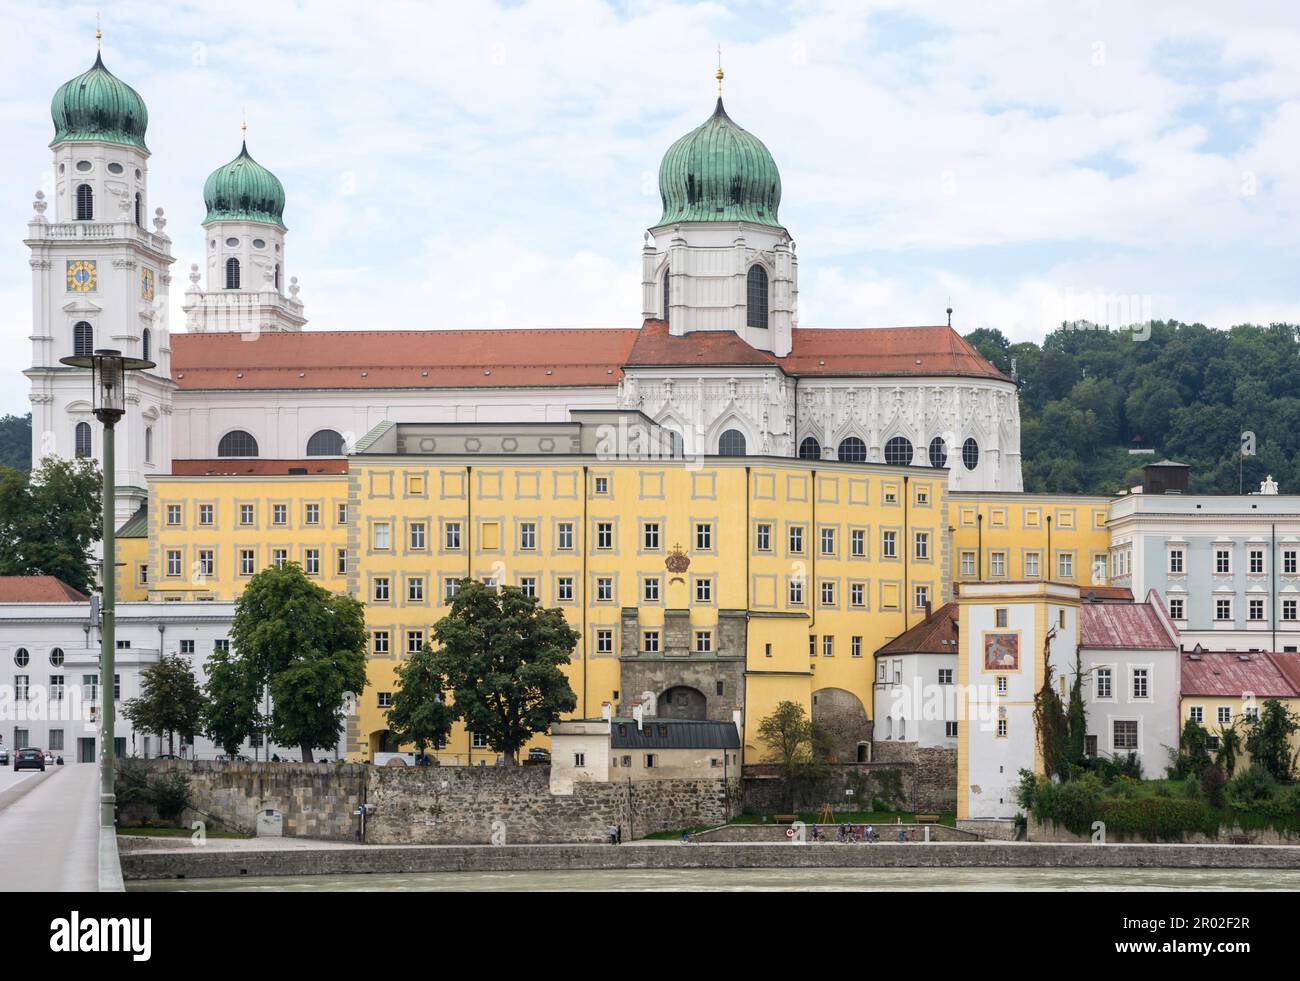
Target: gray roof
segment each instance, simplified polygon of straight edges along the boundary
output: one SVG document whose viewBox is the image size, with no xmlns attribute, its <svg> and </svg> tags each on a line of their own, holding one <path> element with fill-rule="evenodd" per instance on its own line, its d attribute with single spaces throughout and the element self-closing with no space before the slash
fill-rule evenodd
<svg viewBox="0 0 1300 981">
<path fill-rule="evenodd" d="M 611 725 L 611 747 L 615 749 L 740 749 L 740 741 L 736 726 L 732 722 L 646 717 L 640 732 L 633 718 L 613 718 Z"/>
</svg>

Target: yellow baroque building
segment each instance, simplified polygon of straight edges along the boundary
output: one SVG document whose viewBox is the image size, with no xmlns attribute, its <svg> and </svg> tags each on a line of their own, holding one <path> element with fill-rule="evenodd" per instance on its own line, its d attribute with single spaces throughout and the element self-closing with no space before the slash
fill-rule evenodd
<svg viewBox="0 0 1300 981">
<path fill-rule="evenodd" d="M 369 679 L 348 754 L 361 760 L 395 749 L 384 722 L 398 663 L 429 638 L 459 580 L 466 577 L 522 588 L 546 606 L 562 609 L 581 638 L 569 669 L 580 718 L 596 717 L 607 702 L 624 714 L 649 697 L 660 716 L 725 720 L 741 713 L 746 758 L 764 757 L 756 726 L 784 699 L 800 703 L 832 733 L 836 758 L 854 760 L 868 743 L 874 650 L 924 617 L 927 607 L 949 593 L 946 472 L 919 468 L 766 457 L 680 456 L 669 435 L 636 411 L 571 412 L 572 422 L 524 426 L 384 423 L 370 432 L 348 460 L 347 590 L 365 601 L 371 636 Z M 497 755 L 472 734 L 457 730 L 438 754 L 447 762 L 475 763 Z"/>
<path fill-rule="evenodd" d="M 986 582 L 1051 581 L 1085 587 L 1105 587 L 1109 581 L 1107 565 L 1110 536 L 1106 521 L 1111 498 L 1099 496 L 1036 494 L 1015 492 L 953 491 L 948 496 L 949 526 L 952 534 L 951 575 L 953 583 Z"/>
</svg>

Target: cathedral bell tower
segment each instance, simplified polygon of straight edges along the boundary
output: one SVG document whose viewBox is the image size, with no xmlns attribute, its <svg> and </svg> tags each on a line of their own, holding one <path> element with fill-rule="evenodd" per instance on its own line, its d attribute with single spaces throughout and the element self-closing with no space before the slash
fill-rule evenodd
<svg viewBox="0 0 1300 981">
<path fill-rule="evenodd" d="M 698 331 L 733 331 L 753 347 L 782 357 L 790 353 L 797 306 L 797 260 L 789 233 L 777 220 L 781 194 L 780 176 L 772 156 L 762 142 L 734 122 L 724 108 L 721 93 L 723 72 L 717 69 L 718 98 L 712 117 L 670 146 L 661 163 L 658 182 L 664 210 L 658 223 L 647 232 L 643 254 L 643 318 L 667 320 L 670 334 L 679 336 Z"/>
<path fill-rule="evenodd" d="M 170 470 L 170 420 L 174 385 L 170 377 L 170 347 L 167 314 L 172 252 L 161 207 L 154 212 L 152 232 L 145 227 L 148 207 L 147 109 L 137 92 L 108 71 L 98 51 L 92 68 L 61 86 L 52 100 L 54 216 L 46 215 L 50 202 L 38 190 L 25 241 L 31 252 L 33 307 L 31 366 L 24 372 L 31 382 L 33 466 L 48 456 L 99 458 L 102 432 L 92 416 L 90 374 L 62 366 L 58 359 L 107 347 L 156 362 L 156 369 L 132 374 L 126 392 L 127 413 L 116 433 L 117 518 L 125 519 L 147 500 L 147 474 Z"/>
<path fill-rule="evenodd" d="M 201 275 L 197 265 L 193 265 L 183 307 L 190 332 L 223 331 L 254 333 L 264 331 L 299 331 L 306 322 L 296 278 L 285 281 L 284 249 L 286 230 L 283 220 L 286 192 L 277 177 L 250 156 L 245 138 L 238 156 L 211 173 L 204 184 L 204 197 L 207 213 L 204 223 L 207 291 L 200 288 Z"/>
</svg>

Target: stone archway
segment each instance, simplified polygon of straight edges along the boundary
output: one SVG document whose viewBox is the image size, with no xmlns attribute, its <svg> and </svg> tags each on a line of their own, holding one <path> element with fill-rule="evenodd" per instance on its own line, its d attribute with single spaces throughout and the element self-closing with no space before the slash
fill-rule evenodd
<svg viewBox="0 0 1300 981">
<path fill-rule="evenodd" d="M 859 761 L 861 755 L 859 746 L 871 740 L 871 729 L 867 713 L 861 700 L 851 692 L 837 688 L 825 688 L 813 692 L 812 720 L 826 735 L 829 756 L 834 762 L 843 763 Z"/>
<path fill-rule="evenodd" d="M 678 685 L 665 691 L 658 697 L 657 712 L 658 717 L 698 720 L 707 719 L 708 698 L 696 688 Z"/>
</svg>

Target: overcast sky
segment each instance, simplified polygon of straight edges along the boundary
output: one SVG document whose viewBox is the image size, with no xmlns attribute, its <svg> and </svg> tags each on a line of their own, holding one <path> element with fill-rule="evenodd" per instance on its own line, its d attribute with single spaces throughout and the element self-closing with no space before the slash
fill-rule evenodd
<svg viewBox="0 0 1300 981">
<path fill-rule="evenodd" d="M 27 412 L 31 280 L 23 238 L 35 189 L 52 187 L 49 101 L 57 86 L 93 63 L 96 8 L 103 10 L 105 65 L 139 91 L 149 107 L 151 205 L 165 207 L 175 251 L 174 307 L 201 252 L 202 186 L 207 173 L 237 154 L 241 111 L 247 107 L 249 151 L 286 185 L 286 275 L 299 277 L 310 329 L 569 326 L 626 327 L 639 324 L 641 232 L 659 218 L 656 171 L 665 148 L 712 112 L 716 45 L 722 44 L 728 114 L 769 146 L 783 177 L 782 220 L 798 244 L 802 327 L 941 324 L 950 297 L 959 331 L 994 325 L 1016 339 L 1039 338 L 1063 318 L 1119 309 L 1218 325 L 1300 319 L 1300 8 L 1277 2 L 609 3 L 592 0 L 505 3 L 287 0 L 109 0 L 86 4 L 5 0 L 0 38 L 0 128 L 0 412 Z"/>
</svg>

